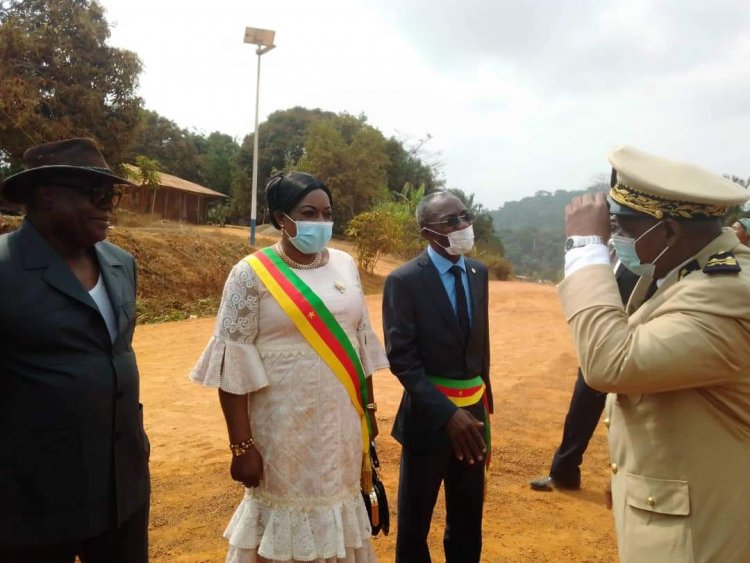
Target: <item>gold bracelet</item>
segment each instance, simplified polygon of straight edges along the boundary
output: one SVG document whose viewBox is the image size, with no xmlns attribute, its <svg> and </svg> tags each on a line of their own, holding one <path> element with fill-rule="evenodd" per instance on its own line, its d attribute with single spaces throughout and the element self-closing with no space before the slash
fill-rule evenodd
<svg viewBox="0 0 750 563">
<path fill-rule="evenodd" d="M 233 456 L 238 457 L 244 455 L 250 448 L 254 446 L 255 442 L 253 437 L 251 437 L 237 444 L 230 444 L 229 446 Z"/>
<path fill-rule="evenodd" d="M 366 405 L 366 409 L 369 411 L 376 412 L 377 410 L 377 405 L 374 401 L 373 403 L 369 403 Z"/>
</svg>

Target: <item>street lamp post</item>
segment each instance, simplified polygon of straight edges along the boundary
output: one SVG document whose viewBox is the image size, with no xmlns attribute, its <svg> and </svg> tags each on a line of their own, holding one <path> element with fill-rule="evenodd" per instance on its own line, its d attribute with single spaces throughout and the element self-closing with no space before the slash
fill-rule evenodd
<svg viewBox="0 0 750 563">
<path fill-rule="evenodd" d="M 258 136 L 258 126 L 259 108 L 260 74 L 261 56 L 275 47 L 274 42 L 275 31 L 249 27 L 245 27 L 245 31 L 244 42 L 256 45 L 257 63 L 256 95 L 255 104 L 255 123 L 253 157 L 252 185 L 251 198 L 250 243 L 254 247 L 256 240 L 255 240 L 257 217 L 257 193 L 258 171 L 258 153 L 259 149 Z"/>
</svg>

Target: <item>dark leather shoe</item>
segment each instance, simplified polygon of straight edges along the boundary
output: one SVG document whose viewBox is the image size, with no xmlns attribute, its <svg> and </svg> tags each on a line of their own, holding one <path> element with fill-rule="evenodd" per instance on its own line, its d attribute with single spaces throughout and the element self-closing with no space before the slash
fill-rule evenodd
<svg viewBox="0 0 750 563">
<path fill-rule="evenodd" d="M 568 483 L 557 480 L 549 476 L 545 477 L 540 477 L 529 482 L 530 488 L 535 491 L 550 492 L 556 489 L 575 490 L 580 489 L 580 483 Z"/>
</svg>

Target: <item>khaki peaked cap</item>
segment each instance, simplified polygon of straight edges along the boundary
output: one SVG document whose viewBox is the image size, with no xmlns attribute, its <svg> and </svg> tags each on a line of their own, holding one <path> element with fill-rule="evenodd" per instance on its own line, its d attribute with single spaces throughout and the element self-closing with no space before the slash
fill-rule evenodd
<svg viewBox="0 0 750 563">
<path fill-rule="evenodd" d="M 614 169 L 609 199 L 611 213 L 625 215 L 646 214 L 661 220 L 664 216 L 690 219 L 698 217 L 721 217 L 730 206 L 744 204 L 750 197 L 748 190 L 728 179 L 694 165 L 670 160 L 652 155 L 629 146 L 622 146 L 609 153 L 609 161 Z"/>
</svg>

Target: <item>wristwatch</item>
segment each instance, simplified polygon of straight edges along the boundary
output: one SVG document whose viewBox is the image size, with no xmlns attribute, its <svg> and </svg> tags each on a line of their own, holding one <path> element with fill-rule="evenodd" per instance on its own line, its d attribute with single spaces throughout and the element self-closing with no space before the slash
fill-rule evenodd
<svg viewBox="0 0 750 563">
<path fill-rule="evenodd" d="M 606 244 L 602 237 L 596 235 L 586 236 L 578 236 L 574 235 L 567 238 L 565 242 L 564 248 L 566 252 L 574 248 L 585 246 L 591 244 Z"/>
</svg>

